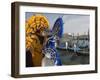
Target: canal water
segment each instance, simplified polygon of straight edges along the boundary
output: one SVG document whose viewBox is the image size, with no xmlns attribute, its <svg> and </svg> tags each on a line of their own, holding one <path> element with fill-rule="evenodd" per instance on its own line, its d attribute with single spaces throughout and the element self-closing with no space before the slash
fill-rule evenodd
<svg viewBox="0 0 100 80">
<path fill-rule="evenodd" d="M 77 55 L 75 52 L 63 50 L 56 50 L 58 51 L 63 65 L 78 65 L 82 64 L 80 65 L 85 64 L 89 64 L 89 55 Z"/>
</svg>

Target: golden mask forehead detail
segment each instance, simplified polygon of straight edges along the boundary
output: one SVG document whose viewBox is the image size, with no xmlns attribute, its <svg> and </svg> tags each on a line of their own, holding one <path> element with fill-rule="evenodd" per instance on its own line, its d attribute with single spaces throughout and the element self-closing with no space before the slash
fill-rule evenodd
<svg viewBox="0 0 100 80">
<path fill-rule="evenodd" d="M 37 36 L 33 33 L 36 33 L 39 29 L 40 33 L 44 31 L 45 29 L 49 28 L 49 23 L 47 19 L 44 15 L 38 14 L 35 15 L 33 15 L 26 20 L 25 29 L 26 27 L 26 48 L 30 49 L 29 48 L 33 45 L 30 44 L 34 43 L 34 40 L 36 40 L 32 37 L 36 36 L 35 37 Z M 39 39 L 36 38 L 38 44 L 40 44 L 40 43 Z M 35 45 L 36 47 L 36 44 Z"/>
</svg>

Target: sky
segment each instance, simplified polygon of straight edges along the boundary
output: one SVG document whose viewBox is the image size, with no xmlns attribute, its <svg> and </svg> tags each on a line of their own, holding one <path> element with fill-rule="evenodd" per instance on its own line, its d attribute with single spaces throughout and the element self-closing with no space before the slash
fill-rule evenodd
<svg viewBox="0 0 100 80">
<path fill-rule="evenodd" d="M 26 20 L 33 15 L 37 14 L 41 14 L 45 16 L 48 20 L 50 25 L 50 28 L 52 28 L 57 18 L 62 17 L 64 24 L 63 28 L 64 27 L 63 33 L 64 32 L 65 33 L 69 33 L 73 34 L 74 32 L 74 35 L 78 35 L 76 34 L 78 33 L 82 34 L 88 32 L 90 24 L 90 16 L 88 15 L 83 15 L 79 14 L 81 15 L 77 14 L 60 14 L 56 13 L 58 14 L 54 13 L 38 13 L 30 12 L 26 12 L 25 16 L 26 18 Z"/>
</svg>

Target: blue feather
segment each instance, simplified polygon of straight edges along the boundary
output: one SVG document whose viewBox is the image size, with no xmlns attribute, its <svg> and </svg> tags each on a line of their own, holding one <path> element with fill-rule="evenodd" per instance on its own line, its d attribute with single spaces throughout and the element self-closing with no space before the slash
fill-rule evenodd
<svg viewBox="0 0 100 80">
<path fill-rule="evenodd" d="M 53 32 L 54 33 L 58 31 L 59 32 L 55 35 L 61 38 L 63 34 L 63 21 L 61 17 L 59 17 L 55 22 L 52 30 Z M 56 29 L 56 30 L 55 31 L 55 29 Z"/>
</svg>

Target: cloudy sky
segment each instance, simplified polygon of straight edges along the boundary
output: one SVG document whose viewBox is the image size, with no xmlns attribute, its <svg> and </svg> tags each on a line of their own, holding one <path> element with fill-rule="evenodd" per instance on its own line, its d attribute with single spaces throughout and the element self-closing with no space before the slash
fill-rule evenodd
<svg viewBox="0 0 100 80">
<path fill-rule="evenodd" d="M 86 32 L 88 32 L 89 28 L 90 24 L 89 26 L 90 20 L 90 16 L 89 15 L 85 15 L 73 14 L 60 14 L 46 13 L 40 13 L 26 12 L 25 16 L 26 14 L 25 18 L 26 17 L 27 20 L 30 16 L 37 14 L 41 14 L 45 16 L 46 16 L 46 17 L 48 20 L 50 24 L 50 28 L 52 28 L 57 18 L 62 17 L 64 24 L 64 33 L 75 33 L 73 34 L 81 33 L 79 34 Z"/>
</svg>

